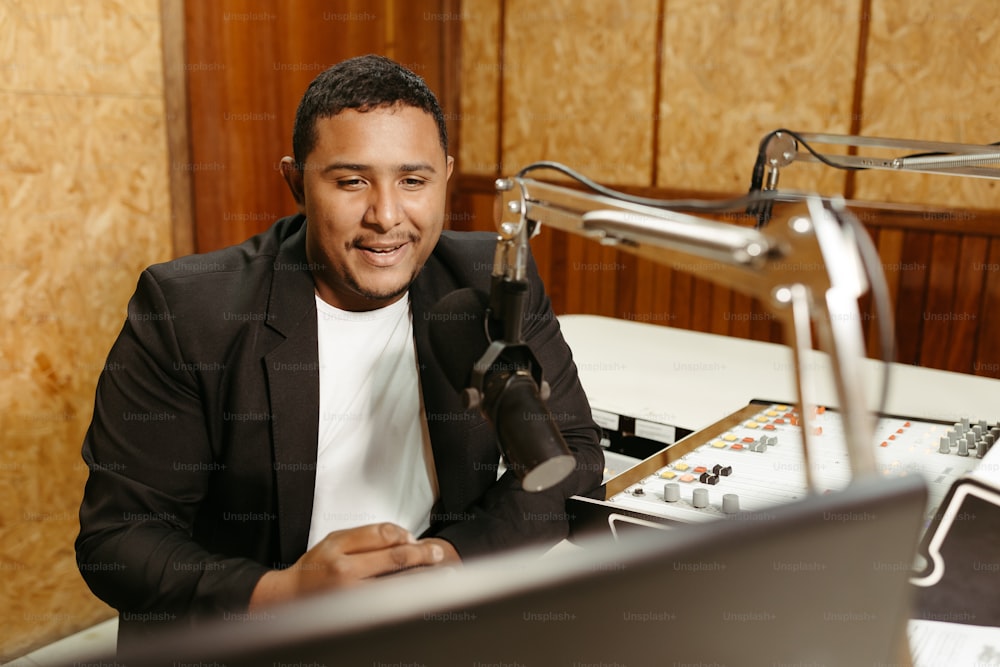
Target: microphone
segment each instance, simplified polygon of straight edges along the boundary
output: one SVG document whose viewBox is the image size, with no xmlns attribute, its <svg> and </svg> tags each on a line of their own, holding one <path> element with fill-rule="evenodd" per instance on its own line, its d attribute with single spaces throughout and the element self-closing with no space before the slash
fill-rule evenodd
<svg viewBox="0 0 1000 667">
<path fill-rule="evenodd" d="M 431 309 L 429 333 L 432 350 L 450 383 L 463 397 L 466 408 L 478 408 L 496 430 L 500 449 L 507 466 L 517 474 L 525 490 L 535 492 L 549 488 L 565 479 L 576 466 L 576 459 L 570 452 L 545 402 L 548 397 L 548 384 L 541 379 L 541 369 L 527 345 L 507 343 L 493 335 L 498 323 L 490 319 L 490 297 L 482 291 L 464 288 L 446 295 Z"/>
</svg>

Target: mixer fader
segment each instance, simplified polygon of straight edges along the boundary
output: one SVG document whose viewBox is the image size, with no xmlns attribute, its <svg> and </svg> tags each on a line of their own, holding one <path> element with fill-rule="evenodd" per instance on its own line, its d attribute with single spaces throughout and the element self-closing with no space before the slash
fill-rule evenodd
<svg viewBox="0 0 1000 667">
<path fill-rule="evenodd" d="M 756 511 L 799 500 L 807 494 L 806 460 L 802 445 L 803 416 L 790 405 L 753 402 L 744 409 L 650 457 L 637 466 L 608 481 L 605 505 L 610 509 L 686 523 L 707 521 L 746 511 Z M 876 464 L 880 473 L 887 476 L 922 475 L 927 482 L 929 497 L 926 519 L 930 520 L 955 481 L 973 470 L 1000 436 L 1000 426 L 966 420 L 952 424 L 885 415 L 879 419 L 875 433 Z M 839 412 L 817 407 L 807 424 L 814 434 L 808 460 L 815 491 L 821 493 L 844 489 L 852 475 Z"/>
</svg>

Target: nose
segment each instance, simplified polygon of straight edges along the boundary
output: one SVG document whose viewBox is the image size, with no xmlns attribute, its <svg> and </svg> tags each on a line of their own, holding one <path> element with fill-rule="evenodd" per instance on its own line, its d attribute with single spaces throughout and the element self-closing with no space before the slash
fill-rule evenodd
<svg viewBox="0 0 1000 667">
<path fill-rule="evenodd" d="M 371 189 L 371 198 L 363 220 L 367 225 L 382 231 L 386 231 L 399 224 L 403 221 L 404 217 L 402 202 L 397 191 L 392 186 L 378 186 Z"/>
</svg>

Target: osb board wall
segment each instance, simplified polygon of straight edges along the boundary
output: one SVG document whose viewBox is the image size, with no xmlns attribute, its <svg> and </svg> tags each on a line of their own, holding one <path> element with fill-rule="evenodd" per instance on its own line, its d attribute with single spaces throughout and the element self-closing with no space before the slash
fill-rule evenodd
<svg viewBox="0 0 1000 667">
<path fill-rule="evenodd" d="M 989 144 L 1000 140 L 1000 111 L 997 106 L 998 86 L 995 68 L 1000 59 L 1000 6 L 994 0 L 924 0 L 917 2 L 905 0 L 878 0 L 872 3 L 871 29 L 860 127 L 864 135 Z M 885 172 L 872 172 L 858 175 L 856 195 L 866 199 L 881 198 L 893 201 L 917 201 L 952 205 L 972 209 L 1000 209 L 1000 182 L 976 179 L 892 174 Z"/>
<path fill-rule="evenodd" d="M 510 0 L 505 3 L 507 21 L 503 54 L 504 102 L 502 124 L 502 162 L 510 171 L 536 160 L 557 159 L 605 183 L 647 183 L 651 172 L 655 100 L 650 80 L 654 73 L 657 54 L 654 48 L 636 48 L 637 44 L 652 47 L 657 42 L 657 0 L 595 0 L 587 3 L 570 0 Z"/>
<path fill-rule="evenodd" d="M 469 228 L 493 229 L 486 204 L 492 176 L 513 173 L 532 160 L 549 159 L 563 162 L 604 183 L 654 196 L 737 196 L 747 191 L 758 146 L 765 133 L 783 127 L 801 131 L 979 143 L 996 142 L 995 83 L 989 75 L 1000 54 L 1000 8 L 988 0 L 832 0 L 826 4 L 763 0 L 751 4 L 734 0 L 609 0 L 580 7 L 557 0 L 532 4 L 516 0 L 490 4 L 468 0 L 462 3 L 461 146 L 455 203 L 469 208 Z M 1000 377 L 1000 348 L 989 343 L 1000 275 L 996 267 L 998 186 L 992 181 L 870 172 L 851 174 L 818 165 L 798 163 L 782 170 L 781 186 L 876 201 L 883 200 L 955 207 L 953 214 L 931 213 L 880 221 L 877 213 L 863 219 L 877 237 L 899 314 L 908 325 L 897 332 L 905 362 Z M 760 316 L 759 304 L 689 274 L 656 265 L 550 230 L 533 240 L 533 248 L 557 311 L 595 313 L 765 340 L 782 340 L 774 324 Z M 974 320 L 924 321 L 940 315 L 949 298 Z M 899 263 L 899 254 L 920 260 Z M 821 145 L 826 153 L 847 149 Z"/>
<path fill-rule="evenodd" d="M 87 472 L 79 451 L 92 411 L 94 389 L 107 352 L 123 322 L 126 304 L 142 268 L 172 255 L 158 0 L 106 0 L 68 5 L 60 0 L 7 0 L 0 7 L 0 134 L 4 147 L 0 163 L 0 197 L 5 213 L 0 224 L 5 249 L 0 260 L 0 549 L 0 659 L 9 659 L 114 615 L 112 610 L 92 596 L 76 569 L 73 545 L 78 529 L 77 512 Z"/>
</svg>

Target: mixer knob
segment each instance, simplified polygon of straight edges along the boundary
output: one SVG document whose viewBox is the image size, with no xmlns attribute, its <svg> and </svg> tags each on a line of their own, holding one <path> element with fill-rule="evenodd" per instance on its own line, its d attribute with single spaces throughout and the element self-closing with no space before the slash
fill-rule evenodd
<svg viewBox="0 0 1000 667">
<path fill-rule="evenodd" d="M 981 440 L 977 443 L 976 458 L 983 458 L 986 454 L 988 450 L 987 444 L 985 440 Z"/>
<path fill-rule="evenodd" d="M 665 484 L 664 489 L 664 500 L 667 502 L 677 502 L 680 498 L 680 489 L 679 484 L 674 482 Z"/>
<path fill-rule="evenodd" d="M 642 487 L 638 487 L 634 489 L 633 494 L 636 496 L 643 496 L 644 494 L 644 490 Z"/>
<path fill-rule="evenodd" d="M 962 428 L 962 432 L 964 433 L 968 431 L 970 427 L 970 419 L 967 417 L 963 417 L 961 420 Z"/>
<path fill-rule="evenodd" d="M 983 429 L 981 425 L 977 424 L 972 427 L 972 431 L 974 434 L 977 440 L 982 437 L 983 433 Z"/>
<path fill-rule="evenodd" d="M 729 493 L 731 494 L 724 494 L 722 501 L 722 511 L 726 514 L 734 514 L 740 512 L 739 496 L 736 494 Z"/>
<path fill-rule="evenodd" d="M 943 436 L 940 439 L 939 452 L 945 454 L 950 453 L 950 447 L 951 443 L 949 437 Z"/>
<path fill-rule="evenodd" d="M 969 443 L 967 439 L 961 439 L 959 442 L 957 454 L 960 456 L 969 456 Z"/>
<path fill-rule="evenodd" d="M 709 497 L 708 490 L 703 488 L 698 488 L 693 491 L 692 500 L 692 505 L 696 508 L 704 508 L 708 506 L 709 502 Z"/>
</svg>

